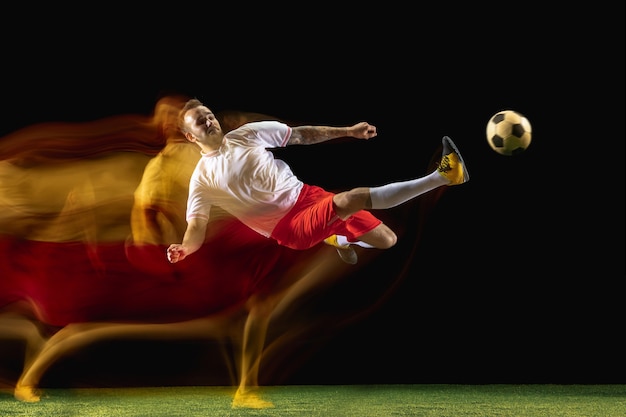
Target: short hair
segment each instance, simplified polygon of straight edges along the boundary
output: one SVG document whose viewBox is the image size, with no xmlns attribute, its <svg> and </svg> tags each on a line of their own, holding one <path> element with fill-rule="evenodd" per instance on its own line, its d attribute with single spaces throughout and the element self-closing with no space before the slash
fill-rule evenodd
<svg viewBox="0 0 626 417">
<path fill-rule="evenodd" d="M 201 101 L 196 98 L 192 98 L 187 101 L 182 108 L 179 113 L 178 122 L 179 130 L 184 134 L 188 132 L 188 130 L 184 122 L 184 115 L 190 110 L 203 105 Z"/>
</svg>

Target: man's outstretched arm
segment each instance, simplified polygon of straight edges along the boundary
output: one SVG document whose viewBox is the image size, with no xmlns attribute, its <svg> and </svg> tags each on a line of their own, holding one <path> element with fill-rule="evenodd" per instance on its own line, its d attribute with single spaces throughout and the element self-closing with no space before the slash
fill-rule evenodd
<svg viewBox="0 0 626 417">
<path fill-rule="evenodd" d="M 342 137 L 350 137 L 367 140 L 377 136 L 376 127 L 366 122 L 361 122 L 349 127 L 314 126 L 309 125 L 293 127 L 291 136 L 287 144 L 290 145 L 306 145 L 319 143 Z"/>
</svg>

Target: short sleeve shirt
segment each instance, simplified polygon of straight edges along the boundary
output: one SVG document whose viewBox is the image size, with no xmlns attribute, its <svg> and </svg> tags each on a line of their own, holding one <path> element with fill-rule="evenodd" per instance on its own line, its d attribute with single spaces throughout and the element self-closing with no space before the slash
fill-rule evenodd
<svg viewBox="0 0 626 417">
<path fill-rule="evenodd" d="M 246 124 L 226 134 L 221 147 L 217 150 L 202 155 L 191 177 L 187 207 L 187 220 L 198 217 L 208 219 L 211 207 L 215 205 L 220 207 L 263 236 L 269 237 L 276 225 L 295 204 L 303 185 L 284 161 L 277 159 L 269 148 L 285 147 L 291 135 L 291 127 L 279 121 L 261 121 Z"/>
</svg>

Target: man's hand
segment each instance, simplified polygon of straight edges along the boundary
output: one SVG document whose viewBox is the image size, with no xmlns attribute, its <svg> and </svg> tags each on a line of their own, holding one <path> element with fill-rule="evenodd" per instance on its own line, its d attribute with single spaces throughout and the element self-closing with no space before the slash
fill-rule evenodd
<svg viewBox="0 0 626 417">
<path fill-rule="evenodd" d="M 172 244 L 168 247 L 167 252 L 167 258 L 170 263 L 176 263 L 186 258 L 187 254 L 188 254 L 186 248 L 181 244 Z"/>
<path fill-rule="evenodd" d="M 360 139 L 364 139 L 366 140 L 377 136 L 376 127 L 366 122 L 361 122 L 356 124 L 349 128 L 349 132 L 352 137 Z"/>
</svg>

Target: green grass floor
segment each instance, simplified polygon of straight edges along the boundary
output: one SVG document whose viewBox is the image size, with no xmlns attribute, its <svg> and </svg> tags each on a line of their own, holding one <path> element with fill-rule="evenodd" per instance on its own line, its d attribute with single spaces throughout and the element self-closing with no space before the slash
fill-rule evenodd
<svg viewBox="0 0 626 417">
<path fill-rule="evenodd" d="M 274 403 L 274 408 L 258 409 L 233 409 L 231 405 L 234 387 L 177 387 L 44 389 L 41 402 L 25 404 L 14 399 L 11 392 L 4 390 L 0 393 L 0 416 L 57 417 L 153 417 L 238 416 L 375 417 L 398 416 L 459 417 L 471 416 L 516 417 L 626 417 L 626 385 L 448 385 L 444 384 L 428 385 L 413 385 L 271 386 L 262 388 L 261 397 Z"/>
</svg>

